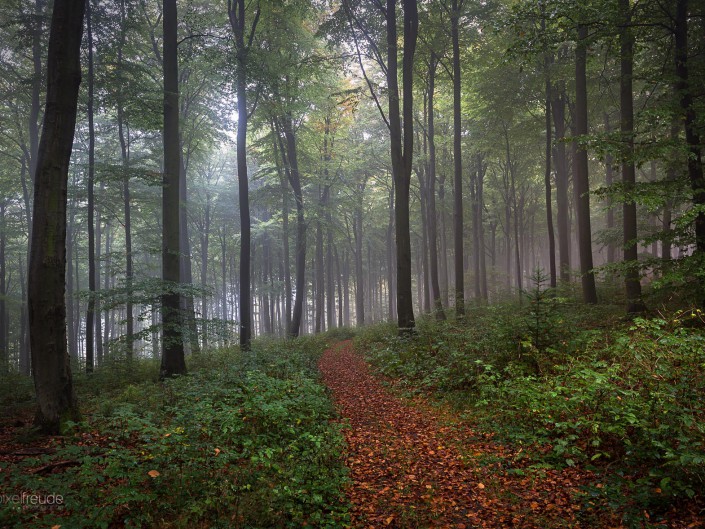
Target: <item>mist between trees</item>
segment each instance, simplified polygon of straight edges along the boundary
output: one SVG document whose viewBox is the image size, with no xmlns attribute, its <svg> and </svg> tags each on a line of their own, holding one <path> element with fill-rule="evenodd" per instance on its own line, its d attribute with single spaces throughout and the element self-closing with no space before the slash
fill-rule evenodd
<svg viewBox="0 0 705 529">
<path fill-rule="evenodd" d="M 630 314 L 644 311 L 655 294 L 702 306 L 705 241 L 705 185 L 702 162 L 705 21 L 702 4 L 687 1 L 471 2 L 467 0 L 399 1 L 178 2 L 116 1 L 40 0 L 2 5 L 0 35 L 0 154 L 0 352 L 3 371 L 35 376 L 44 423 L 54 431 L 65 411 L 74 409 L 70 368 L 91 371 L 110 358 L 161 357 L 161 377 L 185 372 L 184 355 L 237 342 L 246 351 L 254 336 L 296 336 L 386 320 L 397 321 L 400 334 L 413 334 L 417 314 L 462 318 L 467 304 L 485 304 L 520 297 L 538 268 L 546 272 L 547 284 L 586 303 L 620 302 Z"/>
</svg>

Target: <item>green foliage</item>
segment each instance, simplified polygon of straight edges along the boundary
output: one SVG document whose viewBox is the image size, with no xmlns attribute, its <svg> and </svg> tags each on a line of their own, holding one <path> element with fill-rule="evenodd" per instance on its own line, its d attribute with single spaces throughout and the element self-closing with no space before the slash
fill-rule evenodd
<svg viewBox="0 0 705 529">
<path fill-rule="evenodd" d="M 136 377 L 121 387 L 106 385 L 110 392 L 101 394 L 102 373 L 79 382 L 85 399 L 93 394 L 86 424 L 76 425 L 74 435 L 54 455 L 28 459 L 3 486 L 3 490 L 26 490 L 63 495 L 65 510 L 42 514 L 42 524 L 70 527 L 153 526 L 188 527 L 204 525 L 211 527 L 343 527 L 348 520 L 346 503 L 341 491 L 348 478 L 340 456 L 344 444 L 339 426 L 330 423 L 335 414 L 324 387 L 317 381 L 316 362 L 325 344 L 321 339 L 303 339 L 295 341 L 258 341 L 247 355 L 235 350 L 200 355 L 190 367 L 190 375 L 167 381 L 162 385 Z M 5 511 L 0 519 L 7 527 L 28 527 L 36 525 L 37 511 Z M 26 471 L 61 459 L 78 462 L 61 472 L 40 476 Z"/>
<path fill-rule="evenodd" d="M 692 498 L 702 490 L 705 479 L 705 411 L 702 400 L 705 389 L 705 334 L 702 330 L 703 314 L 696 310 L 658 318 L 609 323 L 611 314 L 602 309 L 575 308 L 544 290 L 535 289 L 527 295 L 531 303 L 524 318 L 513 317 L 509 307 L 471 310 L 465 323 L 421 321 L 417 340 L 403 343 L 379 328 L 362 334 L 360 342 L 371 349 L 370 360 L 382 373 L 399 378 L 410 387 L 435 391 L 437 395 L 459 407 L 478 428 L 497 433 L 508 442 L 535 447 L 534 456 L 554 466 L 584 465 L 595 470 L 601 485 L 586 492 L 586 502 L 594 501 L 595 496 L 624 513 L 625 521 L 636 524 L 645 510 L 655 516 L 680 499 Z"/>
</svg>

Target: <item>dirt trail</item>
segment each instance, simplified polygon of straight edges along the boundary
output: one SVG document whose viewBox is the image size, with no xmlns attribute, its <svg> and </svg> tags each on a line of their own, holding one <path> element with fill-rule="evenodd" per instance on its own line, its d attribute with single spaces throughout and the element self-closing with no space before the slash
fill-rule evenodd
<svg viewBox="0 0 705 529">
<path fill-rule="evenodd" d="M 479 438 L 465 427 L 454 425 L 446 417 L 437 417 L 431 408 L 420 403 L 409 404 L 393 395 L 371 375 L 364 360 L 354 352 L 351 342 L 343 342 L 325 352 L 319 364 L 325 382 L 332 391 L 339 410 L 351 427 L 345 431 L 349 451 L 347 461 L 353 481 L 349 493 L 352 504 L 353 528 L 401 528 L 542 527 L 592 527 L 590 523 L 583 525 L 576 517 L 579 506 L 573 504 L 573 495 L 587 476 L 580 476 L 571 469 L 562 472 L 544 471 L 541 476 L 542 488 L 550 485 L 550 491 L 533 491 L 535 477 L 515 476 L 507 477 L 505 470 L 517 460 L 516 455 L 488 439 Z"/>
</svg>

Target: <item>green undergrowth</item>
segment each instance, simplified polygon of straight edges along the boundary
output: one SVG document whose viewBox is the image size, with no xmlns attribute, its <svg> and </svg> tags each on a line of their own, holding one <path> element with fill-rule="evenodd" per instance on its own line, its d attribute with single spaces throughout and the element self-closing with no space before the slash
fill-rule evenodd
<svg viewBox="0 0 705 529">
<path fill-rule="evenodd" d="M 90 376 L 76 377 L 85 422 L 75 425 L 54 454 L 24 459 L 1 483 L 3 492 L 61 495 L 60 507 L 25 507 L 4 503 L 0 517 L 0 527 L 51 527 L 55 525 L 72 528 L 145 527 L 219 527 L 238 528 L 343 527 L 348 521 L 347 506 L 342 491 L 348 479 L 341 456 L 345 444 L 339 427 L 330 421 L 335 413 L 315 366 L 326 345 L 324 338 L 303 338 L 295 340 L 257 340 L 250 353 L 222 350 L 190 357 L 189 374 L 163 383 L 155 382 L 156 365 L 149 361 L 105 366 Z M 46 473 L 32 470 L 61 461 L 69 463 Z"/>
<path fill-rule="evenodd" d="M 560 468 L 577 465 L 595 471 L 600 482 L 584 491 L 586 508 L 598 503 L 623 513 L 626 523 L 637 528 L 657 521 L 678 501 L 701 501 L 705 486 L 705 336 L 703 314 L 696 310 L 626 320 L 619 307 L 591 307 L 569 302 L 537 289 L 524 300 L 523 306 L 511 305 L 471 308 L 463 321 L 440 321 L 424 318 L 418 322 L 418 334 L 412 338 L 398 338 L 392 326 L 376 326 L 362 332 L 356 343 L 380 373 L 398 380 L 408 391 L 423 391 L 454 407 L 479 431 L 496 433 L 498 440 L 527 448 L 537 464 Z"/>
</svg>

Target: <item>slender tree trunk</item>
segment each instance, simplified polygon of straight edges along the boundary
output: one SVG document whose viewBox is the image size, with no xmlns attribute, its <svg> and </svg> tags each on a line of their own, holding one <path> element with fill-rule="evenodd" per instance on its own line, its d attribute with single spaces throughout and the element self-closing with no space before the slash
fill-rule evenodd
<svg viewBox="0 0 705 529">
<path fill-rule="evenodd" d="M 316 224 L 316 240 L 315 259 L 314 278 L 316 290 L 315 297 L 315 322 L 314 333 L 319 333 L 325 330 L 324 324 L 325 280 L 324 268 L 323 227 L 319 215 Z M 319 207 L 321 212 L 325 209 L 327 200 L 326 191 L 320 196 Z"/>
<path fill-rule="evenodd" d="M 597 303 L 597 297 L 593 267 L 590 212 L 588 161 L 586 148 L 574 142 L 576 150 L 574 162 L 575 169 L 574 176 L 575 193 L 577 200 L 578 239 L 583 297 L 584 302 L 591 304 Z M 587 54 L 587 43 L 588 29 L 584 24 L 578 24 L 578 41 L 575 54 L 576 58 L 576 64 L 575 68 L 576 78 L 575 127 L 577 136 L 585 136 L 588 132 L 586 64 Z"/>
<path fill-rule="evenodd" d="M 89 140 L 88 155 L 89 159 L 88 164 L 87 199 L 88 218 L 87 222 L 88 238 L 88 259 L 89 293 L 88 304 L 86 316 L 86 371 L 90 373 L 94 368 L 94 333 L 95 329 L 96 281 L 95 232 L 95 208 L 94 191 L 95 169 L 95 138 L 94 115 L 94 73 L 92 19 L 91 0 L 86 0 L 85 14 L 88 43 L 88 102 L 87 107 Z"/>
<path fill-rule="evenodd" d="M 694 220 L 695 238 L 695 253 L 702 258 L 705 253 L 705 180 L 702 161 L 701 140 L 697 128 L 697 123 L 688 64 L 688 0 L 676 0 L 675 35 L 675 61 L 677 81 L 676 86 L 682 114 L 688 152 L 687 168 L 693 196 L 692 200 L 694 208 L 700 208 Z M 705 306 L 705 296 L 700 292 L 700 304 Z"/>
<path fill-rule="evenodd" d="M 247 43 L 245 34 L 246 22 L 246 7 L 245 0 L 228 0 L 228 7 L 229 18 L 235 38 L 236 50 L 236 83 L 238 120 L 237 143 L 237 159 L 239 202 L 241 230 L 240 261 L 240 311 L 239 315 L 240 345 L 243 350 L 249 350 L 252 336 L 251 291 L 250 279 L 251 225 L 249 202 L 249 189 L 246 153 L 247 127 L 248 114 L 247 109 L 248 55 L 252 40 L 259 18 L 260 11 L 258 5 Z"/>
<path fill-rule="evenodd" d="M 288 176 L 295 197 L 297 213 L 296 261 L 296 295 L 294 303 L 291 327 L 289 329 L 289 336 L 298 337 L 301 330 L 301 325 L 306 285 L 306 223 L 304 213 L 304 205 L 298 164 L 297 145 L 291 115 L 286 115 L 283 121 L 283 131 L 286 142 L 286 155 L 288 163 Z"/>
<path fill-rule="evenodd" d="M 208 320 L 209 315 L 208 306 L 208 296 L 205 294 L 208 287 L 208 269 L 209 247 L 211 220 L 211 197 L 209 192 L 206 192 L 206 202 L 204 212 L 204 216 L 203 229 L 200 235 L 201 243 L 201 286 L 202 290 L 201 311 L 201 317 L 203 322 L 201 335 L 202 335 L 203 350 L 207 350 L 208 346 L 208 333 L 209 335 Z"/>
<path fill-rule="evenodd" d="M 77 347 L 75 331 L 74 294 L 75 289 L 74 284 L 73 247 L 75 238 L 74 233 L 74 228 L 75 218 L 73 204 L 69 204 L 67 213 L 68 219 L 66 234 L 66 266 L 66 308 L 67 330 L 67 340 L 69 355 L 73 361 L 77 361 Z"/>
<path fill-rule="evenodd" d="M 429 256 L 428 233 L 428 187 L 425 175 L 425 169 L 422 165 L 417 171 L 419 178 L 419 187 L 421 222 L 419 240 L 420 238 L 419 267 L 418 273 L 419 275 L 418 288 L 419 310 L 427 314 L 431 312 L 431 298 L 429 284 Z"/>
<path fill-rule="evenodd" d="M 412 292 L 411 252 L 409 217 L 409 198 L 413 150 L 413 62 L 418 32 L 418 9 L 416 0 L 402 0 L 404 13 L 403 30 L 404 51 L 402 66 L 402 78 L 403 100 L 402 111 L 400 116 L 400 96 L 397 77 L 398 71 L 397 51 L 396 9 L 395 0 L 387 0 L 387 31 L 388 65 L 387 75 L 392 172 L 395 183 L 395 224 L 397 252 L 397 320 L 400 334 L 410 334 L 415 326 Z"/>
<path fill-rule="evenodd" d="M 189 203 L 187 181 L 187 169 L 182 156 L 180 156 L 179 171 L 179 214 L 180 252 L 180 272 L 181 282 L 189 287 L 193 286 L 193 277 L 191 257 L 191 245 L 188 226 L 188 211 Z M 184 344 L 192 354 L 198 354 L 200 349 L 194 303 L 193 292 L 188 292 L 180 296 L 180 303 L 185 325 L 183 329 Z M 180 138 L 179 144 L 183 143 Z"/>
<path fill-rule="evenodd" d="M 544 183 L 545 191 L 546 213 L 548 243 L 549 275 L 551 288 L 555 288 L 557 284 L 556 255 L 554 227 L 553 222 L 552 190 L 551 175 L 552 139 L 551 110 L 551 83 L 549 75 L 550 59 L 547 53 L 544 59 L 545 75 L 545 127 L 546 133 L 545 164 Z M 545 19 L 542 19 L 542 28 L 545 28 Z"/>
<path fill-rule="evenodd" d="M 347 328 L 351 326 L 351 318 L 350 295 L 350 271 L 349 254 L 346 249 L 344 256 L 343 263 L 343 308 L 344 324 Z"/>
<path fill-rule="evenodd" d="M 558 267 L 558 272 L 561 282 L 566 283 L 570 282 L 570 232 L 568 186 L 568 169 L 566 153 L 565 138 L 566 127 L 565 122 L 566 99 L 564 82 L 560 82 L 556 87 L 552 87 L 551 111 L 555 129 L 556 145 L 554 153 L 556 169 L 556 194 L 559 262 Z"/>
<path fill-rule="evenodd" d="M 45 433 L 58 434 L 65 419 L 78 420 L 78 411 L 73 388 L 71 369 L 66 343 L 66 315 L 65 292 L 66 270 L 66 216 L 68 173 L 75 127 L 80 79 L 80 56 L 85 0 L 55 0 L 50 33 L 47 66 L 47 91 L 44 123 L 37 155 L 34 191 L 34 208 L 31 252 L 28 279 L 29 321 L 33 372 L 38 409 L 36 421 Z"/>
<path fill-rule="evenodd" d="M 606 225 L 607 229 L 610 233 L 610 240 L 607 245 L 607 263 L 613 263 L 616 261 L 615 256 L 616 250 L 614 242 L 611 239 L 611 234 L 615 227 L 614 210 L 612 206 L 612 200 L 608 198 Z M 610 190 L 614 182 L 613 169 L 613 157 L 611 154 L 607 154 L 605 158 L 606 170 L 606 186 Z M 609 120 L 609 115 L 605 112 L 605 129 L 607 133 L 611 133 L 611 128 Z"/>
<path fill-rule="evenodd" d="M 120 87 L 118 96 L 117 109 L 118 132 L 121 149 L 121 155 L 123 175 L 123 190 L 124 212 L 125 250 L 126 266 L 125 270 L 126 296 L 126 350 L 127 358 L 131 359 L 134 354 L 134 321 L 132 295 L 133 269 L 132 235 L 129 178 L 130 163 L 129 146 L 129 132 L 125 135 L 124 95 Z M 117 54 L 118 70 L 122 76 L 123 60 L 123 49 L 126 38 L 126 25 L 125 0 L 120 0 L 120 35 Z"/>
<path fill-rule="evenodd" d="M 447 224 L 446 220 L 447 214 L 445 198 L 446 198 L 445 189 L 445 182 L 446 176 L 444 170 L 439 179 L 439 190 L 438 195 L 440 206 L 440 248 L 439 271 L 440 275 L 439 280 L 439 285 L 441 294 L 442 306 L 449 307 L 449 294 L 448 263 Z M 443 159 L 447 159 L 446 155 Z"/>
<path fill-rule="evenodd" d="M 441 296 L 438 267 L 438 245 L 436 199 L 436 156 L 435 133 L 435 111 L 434 106 L 435 78 L 438 61 L 435 52 L 432 52 L 429 64 L 428 79 L 429 86 L 428 107 L 428 133 L 429 155 L 428 190 L 428 231 L 430 251 L 429 255 L 430 261 L 430 283 L 433 308 L 436 318 L 440 320 L 445 319 Z"/>
<path fill-rule="evenodd" d="M 104 290 L 108 291 L 110 288 L 110 282 L 112 265 L 111 244 L 111 238 L 112 234 L 111 229 L 111 219 L 109 215 L 108 217 L 105 230 L 105 268 L 106 272 L 104 275 Z M 107 354 L 109 350 L 109 344 L 112 333 L 112 321 L 111 316 L 114 311 L 107 307 L 105 309 L 105 318 L 106 326 L 104 336 L 104 353 Z"/>
<path fill-rule="evenodd" d="M 479 270 L 480 278 L 481 297 L 483 301 L 488 301 L 488 290 L 486 266 L 486 253 L 484 227 L 484 218 L 483 214 L 484 206 L 484 180 L 487 168 L 487 165 L 484 161 L 484 156 L 480 153 L 477 154 L 477 195 L 476 199 L 478 204 L 478 215 L 477 219 L 479 248 L 478 249 L 480 257 L 480 266 Z"/>
<path fill-rule="evenodd" d="M 396 295 L 394 287 L 395 283 L 395 277 L 394 272 L 395 268 L 394 239 L 394 187 L 392 182 L 389 195 L 389 214 L 386 238 L 387 242 L 387 270 L 388 292 L 388 316 L 390 322 L 396 320 Z"/>
<path fill-rule="evenodd" d="M 669 185 L 667 193 L 667 199 L 664 205 L 662 224 L 663 235 L 662 244 L 662 253 L 661 257 L 664 262 L 669 261 L 672 257 L 672 217 L 674 204 L 672 184 L 677 180 L 677 171 L 675 165 L 672 161 L 667 170 L 666 179 Z M 675 147 L 678 143 L 678 139 L 680 127 L 680 121 L 674 118 L 671 125 L 670 138 Z M 674 152 L 674 158 L 678 155 Z M 676 151 L 677 147 L 673 149 Z"/>
<path fill-rule="evenodd" d="M 625 143 L 622 166 L 622 182 L 625 194 L 628 198 L 633 189 L 636 181 L 634 155 L 634 126 L 633 93 L 633 55 L 634 39 L 631 28 L 631 17 L 629 0 L 618 0 L 618 4 L 622 26 L 619 31 L 620 39 L 620 90 L 621 128 L 622 138 Z M 626 267 L 625 278 L 625 285 L 628 313 L 640 313 L 646 310 L 641 294 L 640 276 L 638 268 L 637 227 L 637 215 L 636 204 L 633 199 L 626 199 L 623 204 L 624 263 Z"/>
<path fill-rule="evenodd" d="M 334 252 L 336 272 L 337 282 L 338 310 L 338 315 L 337 313 L 338 321 L 337 325 L 340 329 L 344 326 L 343 285 L 343 278 L 340 260 L 338 251 L 337 246 L 334 246 Z"/>
<path fill-rule="evenodd" d="M 455 301 L 456 315 L 461 318 L 465 312 L 464 302 L 463 223 L 462 166 L 461 135 L 462 131 L 461 116 L 461 75 L 459 41 L 459 23 L 460 11 L 458 0 L 452 0 L 451 31 L 453 53 L 453 129 L 454 145 L 453 149 L 454 167 L 454 230 Z"/>
<path fill-rule="evenodd" d="M 180 296 L 174 289 L 180 282 L 180 210 L 179 206 L 180 198 L 179 185 L 181 165 L 181 153 L 179 129 L 179 101 L 177 39 L 177 11 L 176 0 L 163 0 L 163 26 L 164 38 L 163 42 L 164 94 L 164 168 L 162 202 L 162 277 L 169 290 L 162 295 L 162 316 L 163 328 L 160 379 L 186 373 L 186 369 L 181 328 L 183 320 L 180 308 Z"/>
<path fill-rule="evenodd" d="M 354 214 L 353 225 L 353 230 L 355 246 L 355 291 L 356 325 L 359 327 L 365 324 L 365 299 L 364 286 L 363 263 L 363 203 L 362 201 L 368 176 L 366 173 L 365 178 L 358 186 L 358 200 Z"/>
</svg>

